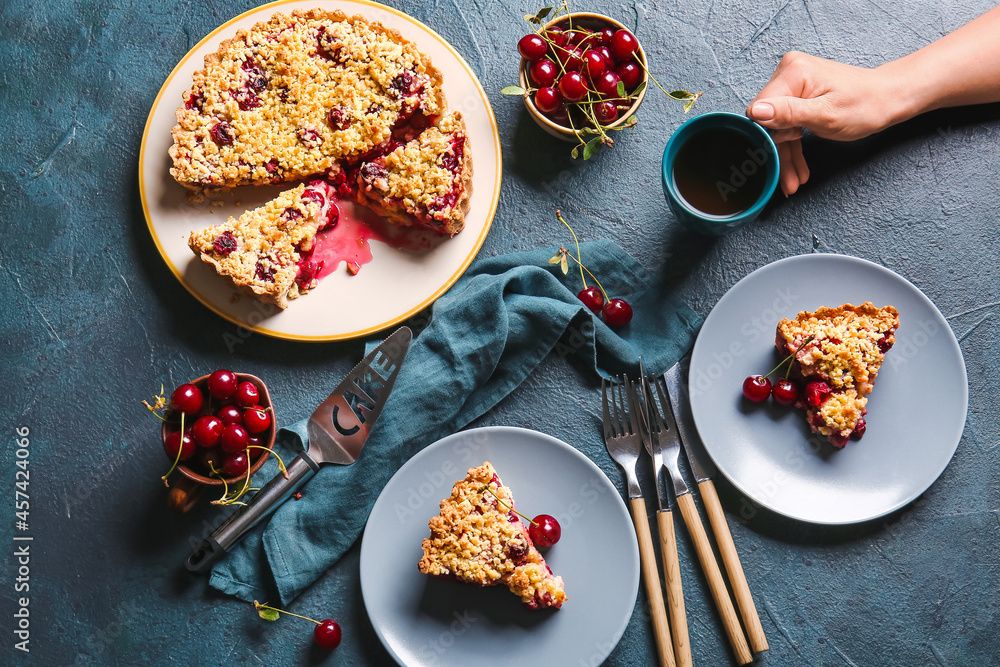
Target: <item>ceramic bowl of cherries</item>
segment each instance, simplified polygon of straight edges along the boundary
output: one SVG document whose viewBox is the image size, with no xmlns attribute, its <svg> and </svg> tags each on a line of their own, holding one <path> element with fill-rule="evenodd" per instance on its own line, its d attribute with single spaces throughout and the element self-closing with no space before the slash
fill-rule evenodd
<svg viewBox="0 0 1000 667">
<path fill-rule="evenodd" d="M 518 49 L 521 56 L 520 83 L 527 109 L 537 124 L 549 134 L 568 141 L 580 142 L 585 135 L 606 136 L 606 132 L 634 124 L 633 116 L 645 96 L 648 77 L 645 53 L 633 33 L 611 17 L 585 12 L 573 12 L 553 19 L 520 39 Z"/>
<path fill-rule="evenodd" d="M 157 396 L 157 406 L 146 406 L 162 419 L 161 438 L 165 455 L 174 465 L 164 478 L 165 483 L 175 468 L 182 476 L 171 488 L 167 505 L 179 511 L 187 511 L 196 501 L 203 487 L 216 487 L 223 492 L 219 504 L 226 504 L 248 490 L 250 477 L 258 470 L 273 451 L 277 428 L 271 398 L 265 384 L 257 376 L 221 369 L 176 387 L 167 402 Z"/>
</svg>

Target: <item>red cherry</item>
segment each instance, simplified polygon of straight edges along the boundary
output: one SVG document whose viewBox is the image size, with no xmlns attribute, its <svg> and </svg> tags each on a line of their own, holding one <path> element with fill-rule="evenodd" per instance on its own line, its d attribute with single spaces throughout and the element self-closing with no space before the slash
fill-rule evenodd
<svg viewBox="0 0 1000 667">
<path fill-rule="evenodd" d="M 600 313 L 604 305 L 605 299 L 603 293 L 595 286 L 590 286 L 580 291 L 577 296 L 583 302 L 586 307 L 596 314 Z"/>
<path fill-rule="evenodd" d="M 582 75 L 577 72 L 569 72 L 561 78 L 558 86 L 559 91 L 566 100 L 573 102 L 581 100 L 587 95 L 587 87 L 583 79 Z"/>
<path fill-rule="evenodd" d="M 574 29 L 566 33 L 567 39 L 567 44 L 575 46 L 580 44 L 592 36 L 592 33 L 584 29 Z"/>
<path fill-rule="evenodd" d="M 258 405 L 246 410 L 243 416 L 243 422 L 247 431 L 254 434 L 260 433 L 266 430 L 271 424 L 271 414 Z"/>
<path fill-rule="evenodd" d="M 621 80 L 617 73 L 611 71 L 607 71 L 594 80 L 594 84 L 599 93 L 610 98 L 615 98 L 619 97 L 617 88 L 618 84 Z"/>
<path fill-rule="evenodd" d="M 804 391 L 804 396 L 808 405 L 815 407 L 820 406 L 831 392 L 830 386 L 824 381 L 814 381 L 807 384 Z"/>
<path fill-rule="evenodd" d="M 341 642 L 342 636 L 342 630 L 338 623 L 331 619 L 326 619 L 319 623 L 314 630 L 314 640 L 319 647 L 329 650 L 337 648 Z"/>
<path fill-rule="evenodd" d="M 227 406 L 220 409 L 216 416 L 226 425 L 235 423 L 237 424 L 242 423 L 243 414 L 241 410 L 235 406 Z"/>
<path fill-rule="evenodd" d="M 567 108 L 563 103 L 554 111 L 547 114 L 550 120 L 555 123 L 566 127 L 568 124 L 569 113 Z"/>
<path fill-rule="evenodd" d="M 207 386 L 211 397 L 219 401 L 228 401 L 235 394 L 238 384 L 238 379 L 235 373 L 224 369 L 220 369 L 212 373 L 207 380 Z"/>
<path fill-rule="evenodd" d="M 259 400 L 259 391 L 253 383 L 245 380 L 238 385 L 235 397 L 235 403 L 240 407 L 247 408 L 258 404 Z"/>
<path fill-rule="evenodd" d="M 584 66 L 583 51 L 577 47 L 568 50 L 563 48 L 559 49 L 557 57 L 567 72 L 576 72 L 581 70 Z"/>
<path fill-rule="evenodd" d="M 743 387 L 743 395 L 749 400 L 753 402 L 763 402 L 771 395 L 772 387 L 770 380 L 762 375 L 751 375 L 744 380 Z"/>
<path fill-rule="evenodd" d="M 544 514 L 536 516 L 533 520 L 534 523 L 529 527 L 529 536 L 536 546 L 541 547 L 550 547 L 559 541 L 561 534 L 561 529 L 560 525 L 556 519 L 549 515 Z"/>
<path fill-rule="evenodd" d="M 849 438 L 836 434 L 829 434 L 828 439 L 835 448 L 841 449 L 845 447 Z"/>
<path fill-rule="evenodd" d="M 163 443 L 164 449 L 168 458 L 172 461 L 176 459 L 180 448 L 180 460 L 185 461 L 194 456 L 196 449 L 195 443 L 190 434 L 184 433 L 182 442 L 181 431 L 175 431 L 168 434 Z"/>
<path fill-rule="evenodd" d="M 602 310 L 602 314 L 605 321 L 610 327 L 623 327 L 631 321 L 633 314 L 631 306 L 624 300 L 620 298 L 612 298 L 604 306 Z"/>
<path fill-rule="evenodd" d="M 867 427 L 866 421 L 863 417 L 859 417 L 857 421 L 854 429 L 851 434 L 851 438 L 859 440 L 863 437 L 866 431 Z"/>
<path fill-rule="evenodd" d="M 534 102 L 537 108 L 542 112 L 547 114 L 555 112 L 562 104 L 562 96 L 556 89 L 549 87 L 543 87 L 536 91 Z"/>
<path fill-rule="evenodd" d="M 604 57 L 607 67 L 611 68 L 614 62 L 612 54 L 607 46 L 599 46 L 590 50 L 599 53 Z"/>
<path fill-rule="evenodd" d="M 775 401 L 781 405 L 787 406 L 791 406 L 797 401 L 799 393 L 798 385 L 792 380 L 782 378 L 775 383 L 772 391 L 772 395 Z"/>
<path fill-rule="evenodd" d="M 592 80 L 605 72 L 609 64 L 605 61 L 604 56 L 595 49 L 591 49 L 586 52 L 583 57 L 584 63 L 584 69 L 586 73 Z"/>
<path fill-rule="evenodd" d="M 617 60 L 622 61 L 629 60 L 634 52 L 638 49 L 639 44 L 635 37 L 628 30 L 623 29 L 616 31 L 608 45 L 612 53 Z"/>
<path fill-rule="evenodd" d="M 605 125 L 612 123 L 618 119 L 618 110 L 617 105 L 610 101 L 603 101 L 594 105 L 594 113 L 596 118 L 600 124 Z"/>
<path fill-rule="evenodd" d="M 249 460 L 245 452 L 232 453 L 234 454 L 224 454 L 221 466 L 221 471 L 226 478 L 232 478 L 246 475 L 249 469 Z"/>
<path fill-rule="evenodd" d="M 219 471 L 224 455 L 217 446 L 212 448 L 203 448 L 199 449 L 196 459 L 203 470 L 207 473 L 211 473 L 213 467 Z"/>
<path fill-rule="evenodd" d="M 193 426 L 191 435 L 198 446 L 204 448 L 211 448 L 217 445 L 221 436 L 224 425 L 222 421 L 216 416 L 208 415 L 198 419 Z"/>
<path fill-rule="evenodd" d="M 547 44 L 539 35 L 533 34 L 526 35 L 519 40 L 517 48 L 521 56 L 529 61 L 535 61 L 544 56 L 547 51 Z"/>
<path fill-rule="evenodd" d="M 642 69 L 636 62 L 629 62 L 618 65 L 615 71 L 621 79 L 627 91 L 631 92 L 638 86 L 642 79 Z"/>
<path fill-rule="evenodd" d="M 223 430 L 220 439 L 220 443 L 223 450 L 229 454 L 244 451 L 248 445 L 248 433 L 245 427 L 236 423 L 226 425 Z"/>
<path fill-rule="evenodd" d="M 557 27 L 547 28 L 545 35 L 550 40 L 557 46 L 564 46 L 567 42 L 567 35 L 559 28 Z"/>
<path fill-rule="evenodd" d="M 175 389 L 170 398 L 169 408 L 173 411 L 191 416 L 195 415 L 200 411 L 203 404 L 203 395 L 200 389 L 192 384 L 187 383 L 181 385 Z"/>
<path fill-rule="evenodd" d="M 610 45 L 612 39 L 617 29 L 609 27 L 604 29 L 601 33 L 601 37 L 602 43 L 606 46 Z"/>
<path fill-rule="evenodd" d="M 532 64 L 529 71 L 531 78 L 536 85 L 540 87 L 547 87 L 553 84 L 558 74 L 558 68 L 554 62 L 546 58 L 543 58 Z"/>
</svg>

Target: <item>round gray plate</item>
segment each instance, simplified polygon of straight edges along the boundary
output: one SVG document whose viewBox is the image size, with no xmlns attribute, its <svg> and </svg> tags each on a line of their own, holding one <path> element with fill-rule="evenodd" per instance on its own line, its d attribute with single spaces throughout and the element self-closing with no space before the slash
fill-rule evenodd
<svg viewBox="0 0 1000 667">
<path fill-rule="evenodd" d="M 487 427 L 456 433 L 426 447 L 397 471 L 374 504 L 362 541 L 360 575 L 364 601 L 375 630 L 388 651 L 402 665 L 449 665 L 600 664 L 617 644 L 635 608 L 639 581 L 639 556 L 632 520 L 616 488 L 593 462 L 565 442 L 534 431 L 510 427 Z M 436 579 L 419 573 L 417 564 L 422 555 L 421 541 L 429 536 L 428 521 L 439 512 L 439 502 L 450 494 L 452 485 L 485 461 L 489 461 L 512 491 L 518 511 L 530 517 L 544 513 L 557 517 L 563 530 L 561 540 L 543 553 L 554 573 L 563 577 L 568 598 L 560 610 L 527 610 L 506 587 L 483 587 Z"/>
<path fill-rule="evenodd" d="M 689 382 L 692 411 L 701 438 L 720 471 L 751 500 L 782 515 L 814 523 L 847 524 L 878 518 L 908 504 L 926 490 L 948 466 L 963 433 L 968 403 L 967 373 L 959 344 L 942 314 L 918 288 L 894 272 L 866 260 L 834 254 L 808 254 L 777 261 L 746 276 L 723 296 L 705 321 L 693 350 Z M 773 342 L 777 321 L 801 311 L 871 301 L 877 306 L 894 305 L 901 315 L 895 346 L 888 353 L 869 397 L 866 434 L 860 442 L 851 440 L 843 450 L 836 450 L 821 437 L 811 435 L 802 411 L 777 405 L 772 401 L 754 405 L 742 398 L 742 383 L 747 375 L 768 373 L 777 363 Z"/>
</svg>

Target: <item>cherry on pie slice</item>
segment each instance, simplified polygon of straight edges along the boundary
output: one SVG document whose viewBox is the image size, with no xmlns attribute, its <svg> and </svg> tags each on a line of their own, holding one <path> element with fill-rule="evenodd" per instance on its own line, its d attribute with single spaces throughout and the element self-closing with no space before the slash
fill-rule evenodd
<svg viewBox="0 0 1000 667">
<path fill-rule="evenodd" d="M 288 301 L 308 292 L 316 286 L 321 265 L 311 259 L 316 232 L 336 223 L 340 213 L 333 199 L 336 192 L 326 181 L 315 181 L 286 191 L 261 207 L 247 212 L 238 218 L 189 234 L 189 246 L 203 261 L 213 266 L 220 275 L 227 277 L 239 288 L 262 301 L 286 308 Z"/>
<path fill-rule="evenodd" d="M 450 496 L 440 503 L 441 513 L 429 520 L 430 536 L 422 541 L 423 554 L 418 565 L 420 573 L 488 586 L 505 584 L 529 608 L 559 608 L 566 599 L 562 577 L 554 576 L 529 536 L 528 530 L 513 510 L 514 504 L 509 488 L 503 485 L 490 463 L 486 462 L 481 466 L 469 469 L 464 480 L 455 483 Z"/>
<path fill-rule="evenodd" d="M 381 157 L 362 165 L 358 173 L 358 200 L 395 224 L 406 226 L 421 226 L 443 234 L 454 235 L 463 229 L 471 192 L 472 166 L 465 123 L 460 112 L 456 111 L 441 118 L 437 126 L 427 128 L 412 140 Z"/>
<path fill-rule="evenodd" d="M 195 72 L 192 87 L 183 96 L 184 103 L 177 111 L 170 156 L 174 162 L 170 174 L 181 184 L 194 190 L 289 182 L 323 174 L 336 177 L 344 162 L 369 152 L 398 134 L 404 140 L 435 121 L 445 108 L 441 74 L 417 48 L 394 31 L 359 16 L 348 17 L 341 11 L 312 10 L 277 14 L 223 42 L 218 51 L 206 57 L 204 68 Z"/>
<path fill-rule="evenodd" d="M 860 439 L 867 427 L 864 417 L 869 394 L 887 352 L 895 342 L 894 334 L 899 325 L 899 314 L 893 306 L 878 308 L 869 301 L 857 306 L 847 304 L 834 308 L 824 307 L 812 312 L 801 311 L 794 320 L 782 319 L 777 326 L 775 345 L 782 356 L 790 355 L 798 349 L 793 365 L 804 381 L 804 391 L 796 406 L 805 409 L 811 430 L 826 437 L 834 447 L 843 448 L 851 436 Z M 811 336 L 813 341 L 803 345 Z"/>
</svg>

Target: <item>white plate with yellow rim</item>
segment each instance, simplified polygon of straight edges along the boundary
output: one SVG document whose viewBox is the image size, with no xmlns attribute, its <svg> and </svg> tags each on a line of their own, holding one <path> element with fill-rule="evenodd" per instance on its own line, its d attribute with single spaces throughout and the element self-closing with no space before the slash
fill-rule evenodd
<svg viewBox="0 0 1000 667">
<path fill-rule="evenodd" d="M 393 8 L 365 0 L 294 0 L 269 3 L 236 17 L 211 32 L 185 55 L 163 83 L 149 114 L 143 136 L 139 164 L 139 185 L 145 217 L 154 241 L 168 267 L 189 292 L 215 313 L 245 328 L 268 336 L 303 341 L 328 341 L 366 336 L 398 323 L 430 305 L 458 279 L 473 260 L 486 237 L 497 206 L 501 179 L 501 154 L 496 121 L 486 93 L 468 64 L 444 38 L 413 18 Z M 340 10 L 349 15 L 361 15 L 396 31 L 419 48 L 443 74 L 445 95 L 451 110 L 461 110 L 466 122 L 474 169 L 471 203 L 464 231 L 424 252 L 400 250 L 374 240 L 370 241 L 373 258 L 357 275 L 349 275 L 342 266 L 321 280 L 318 287 L 283 310 L 248 297 L 236 298 L 233 285 L 192 254 L 186 243 L 189 232 L 226 221 L 275 197 L 281 187 L 242 187 L 220 196 L 222 204 L 192 203 L 186 190 L 169 175 L 171 163 L 168 153 L 176 112 L 196 70 L 203 67 L 204 57 L 216 51 L 221 42 L 279 12 L 290 14 L 294 9 Z"/>
</svg>

